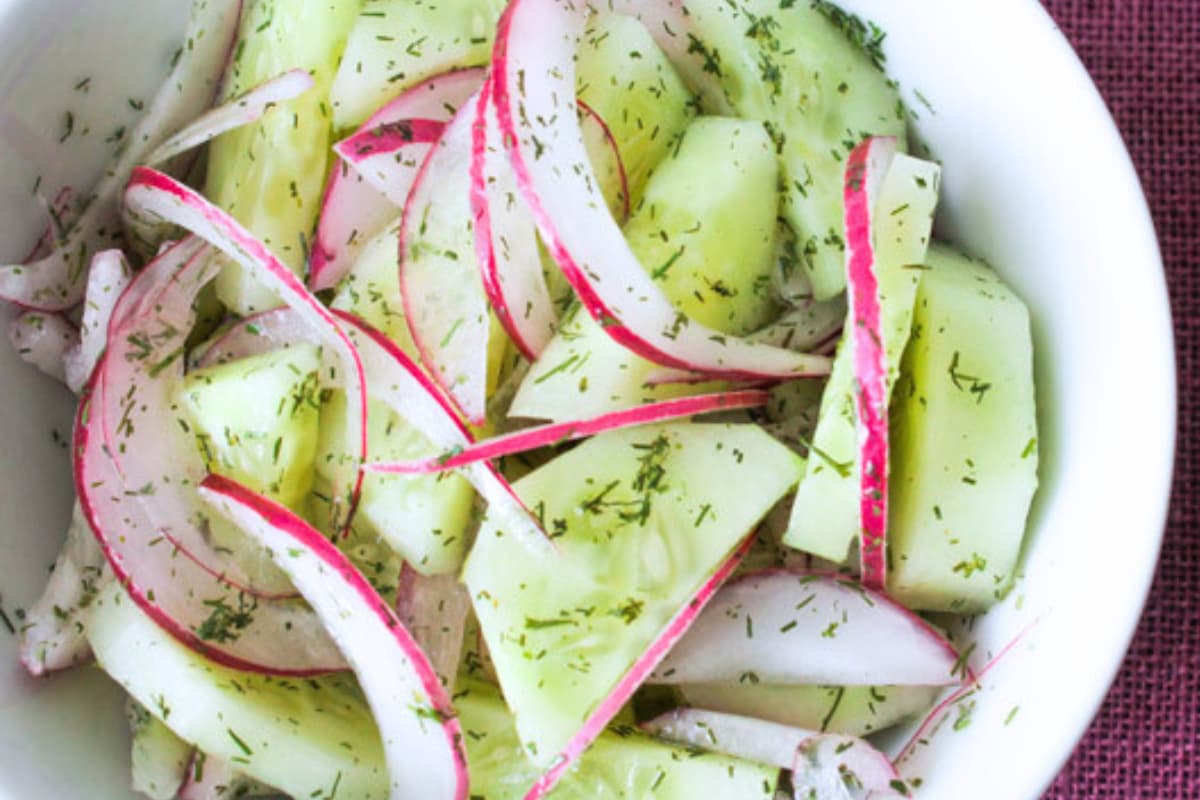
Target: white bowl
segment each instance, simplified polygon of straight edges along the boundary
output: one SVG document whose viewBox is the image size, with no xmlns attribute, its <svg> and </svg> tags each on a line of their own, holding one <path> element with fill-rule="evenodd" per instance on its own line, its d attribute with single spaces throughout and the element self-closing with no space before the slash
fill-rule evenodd
<svg viewBox="0 0 1200 800">
<path fill-rule="evenodd" d="M 855 0 L 844 4 L 884 27 L 890 67 L 919 116 L 916 131 L 945 165 L 940 232 L 992 262 L 1030 304 L 1035 329 L 1041 432 L 1042 486 L 1034 508 L 1025 556 L 1025 577 L 1007 601 L 974 625 L 979 662 L 1037 621 L 988 678 L 965 730 L 944 726 L 910 766 L 923 780 L 920 798 L 1036 798 L 1054 776 L 1091 720 L 1118 668 L 1143 606 L 1161 540 L 1172 468 L 1175 404 L 1173 343 L 1163 272 L 1149 215 L 1130 160 L 1100 97 L 1064 39 L 1036 0 L 978 3 L 953 0 Z M 0 257 L 11 261 L 24 255 L 44 223 L 30 192 L 39 173 L 44 193 L 64 184 L 85 185 L 104 163 L 105 137 L 132 116 L 129 98 L 147 98 L 163 74 L 188 5 L 151 0 L 0 2 Z M 128 751 L 118 692 L 93 668 L 34 682 L 16 664 L 16 639 L 0 628 L 0 800 L 128 798 Z M 6 445 L 0 467 L 1 544 L 0 605 L 11 615 L 40 592 L 70 512 L 69 467 L 61 437 L 70 430 L 71 396 L 0 348 L 0 432 Z M 60 147 L 67 109 L 75 114 L 75 134 Z M 930 114 L 915 89 L 937 110 Z"/>
</svg>

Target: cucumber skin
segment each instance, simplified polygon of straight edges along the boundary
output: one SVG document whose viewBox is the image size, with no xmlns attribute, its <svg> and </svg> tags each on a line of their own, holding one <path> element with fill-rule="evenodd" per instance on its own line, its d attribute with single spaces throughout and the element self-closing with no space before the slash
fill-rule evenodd
<svg viewBox="0 0 1200 800">
<path fill-rule="evenodd" d="M 1002 598 L 1012 585 L 1030 506 L 1038 484 L 1038 441 L 1030 320 L 1024 303 L 986 266 L 940 246 L 932 249 L 916 305 L 912 340 L 906 353 L 894 409 L 890 540 L 892 569 L 888 592 L 908 607 L 925 610 L 978 614 Z"/>
<path fill-rule="evenodd" d="M 261 239 L 282 262 L 299 275 L 304 274 L 331 154 L 332 132 L 328 92 L 361 0 L 255 0 L 244 14 L 235 54 L 227 70 L 222 96 L 227 100 L 286 70 L 296 68 L 309 69 L 316 83 L 308 92 L 269 111 L 257 122 L 228 132 L 217 138 L 210 147 L 205 195 Z M 218 298 L 230 309 L 243 316 L 280 305 L 274 294 L 249 279 L 238 265 L 226 264 L 216 282 Z"/>
</svg>

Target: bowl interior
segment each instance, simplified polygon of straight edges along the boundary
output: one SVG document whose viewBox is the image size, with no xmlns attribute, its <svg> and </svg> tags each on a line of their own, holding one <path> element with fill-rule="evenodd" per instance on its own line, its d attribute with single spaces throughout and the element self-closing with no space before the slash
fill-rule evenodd
<svg viewBox="0 0 1200 800">
<path fill-rule="evenodd" d="M 1144 602 L 1161 538 L 1172 465 L 1175 401 L 1173 344 L 1163 274 L 1151 223 L 1135 174 L 1105 107 L 1075 56 L 1036 1 L 967 5 L 955 0 L 849 0 L 843 4 L 886 29 L 889 65 L 916 114 L 915 133 L 945 166 L 938 234 L 989 260 L 1029 303 L 1035 330 L 1040 427 L 1041 485 L 1027 538 L 1023 577 L 1007 600 L 973 625 L 973 664 L 980 666 L 1023 631 L 1019 642 L 985 679 L 965 726 L 944 725 L 908 768 L 923 779 L 920 797 L 961 798 L 965 787 L 986 786 L 989 797 L 1036 797 L 1055 774 L 1095 712 L 1122 658 Z M 151 97 L 182 31 L 187 4 L 136 0 L 116 3 L 0 2 L 0 154 L 0 258 L 22 258 L 46 223 L 33 188 L 50 200 L 62 185 L 83 186 L 102 168 L 112 133 L 135 118 L 137 101 Z M 16 639 L 0 629 L 0 798 L 127 798 L 128 755 L 118 692 L 93 668 L 35 683 L 16 666 Z M 12 617 L 39 593 L 69 517 L 71 496 L 66 444 L 72 407 L 70 394 L 19 363 L 8 347 L 0 347 L 0 431 L 8 445 L 0 467 L 0 506 L 6 511 L 0 572 L 0 606 Z M 1118 433 L 1113 423 L 1131 413 L 1139 423 Z M 67 110 L 73 115 L 72 134 L 63 141 Z"/>
</svg>

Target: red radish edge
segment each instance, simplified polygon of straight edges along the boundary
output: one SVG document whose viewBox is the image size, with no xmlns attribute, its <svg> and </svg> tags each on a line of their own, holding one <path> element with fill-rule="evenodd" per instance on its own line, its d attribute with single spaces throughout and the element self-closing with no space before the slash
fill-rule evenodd
<svg viewBox="0 0 1200 800">
<path fill-rule="evenodd" d="M 127 207 L 143 211 L 184 227 L 225 252 L 276 293 L 319 331 L 324 332 L 343 363 L 342 379 L 348 400 L 347 430 L 357 455 L 357 463 L 353 464 L 353 475 L 345 474 L 346 487 L 337 486 L 333 500 L 334 512 L 340 527 L 347 531 L 361 492 L 363 476 L 359 467 L 366 457 L 367 447 L 366 429 L 367 397 L 363 367 L 352 342 L 329 310 L 307 290 L 302 281 L 273 255 L 267 247 L 227 214 L 193 190 L 168 176 L 150 169 L 139 167 L 133 171 L 125 197 Z"/>
<path fill-rule="evenodd" d="M 210 106 L 225 67 L 233 52 L 242 8 L 242 0 L 212 0 L 194 6 L 185 39 L 197 46 L 183 48 L 181 55 L 147 109 L 143 118 L 129 134 L 128 145 L 112 162 L 97 185 L 88 193 L 92 200 L 51 251 L 35 262 L 18 265 L 0 265 L 0 298 L 24 307 L 46 311 L 60 311 L 77 305 L 83 297 L 88 259 L 93 251 L 112 244 L 114 235 L 120 228 L 120 194 L 131 171 L 157 143 Z"/>
<path fill-rule="evenodd" d="M 356 133 L 334 145 L 334 149 L 342 159 L 355 166 L 372 157 L 391 154 L 413 144 L 432 144 L 440 137 L 445 126 L 444 121 L 427 119 L 407 119 L 382 123 L 370 129 L 361 129 Z"/>
<path fill-rule="evenodd" d="M 678 611 L 655 640 L 630 668 L 556 757 L 556 763 L 536 781 L 525 796 L 525 800 L 538 800 L 548 796 L 565 772 L 591 744 L 682 636 L 722 585 L 733 573 L 752 546 L 755 534 L 751 532 L 726 561 L 707 579 L 691 599 Z"/>
<path fill-rule="evenodd" d="M 627 171 L 615 137 L 606 121 L 586 102 L 577 98 L 576 103 L 579 111 L 596 124 L 613 153 L 618 173 L 618 180 L 622 197 L 622 217 L 627 220 L 631 213 L 631 207 L 632 203 Z"/>
<path fill-rule="evenodd" d="M 849 316 L 853 323 L 851 338 L 856 389 L 857 425 L 859 434 L 860 516 L 861 533 L 860 548 L 862 583 L 869 588 L 883 590 L 886 583 L 886 549 L 889 451 L 887 365 L 873 236 L 875 210 L 874 205 L 878 190 L 897 148 L 896 139 L 888 137 L 872 137 L 859 144 L 849 156 L 845 173 L 844 196 Z"/>
<path fill-rule="evenodd" d="M 380 397 L 439 447 L 467 447 L 474 441 L 472 436 L 438 386 L 388 337 L 353 314 L 334 309 L 332 313 L 340 320 L 367 338 L 365 343 L 375 346 L 388 364 L 394 365 L 409 381 L 414 383 L 422 398 L 433 403 L 433 407 L 421 409 L 422 403 L 400 402 L 398 398 Z M 516 494 L 511 485 L 492 464 L 466 464 L 463 474 L 489 506 L 509 515 L 519 526 L 516 535 L 532 547 L 547 548 L 556 553 L 557 548 L 541 526 L 537 519 Z M 382 383 L 392 394 L 403 391 L 399 381 L 379 375 L 371 381 Z M 430 419 L 427 414 L 434 406 L 437 419 Z M 368 352 L 362 359 L 370 364 L 372 358 Z"/>
<path fill-rule="evenodd" d="M 378 724 L 391 779 L 391 797 L 467 798 L 469 780 L 462 742 L 463 733 L 449 697 L 423 651 L 400 620 L 346 556 L 315 529 L 284 506 L 227 478 L 211 474 L 200 486 L 200 492 L 258 542 L 272 551 L 274 559 L 290 576 L 328 628 L 356 672 Z M 420 741 L 437 735 L 425 732 L 426 718 L 437 720 L 444 741 L 435 742 L 450 760 L 444 780 L 431 788 L 431 777 L 443 764 L 431 759 L 430 743 Z M 289 543 L 297 545 L 318 561 L 309 567 Z M 375 624 L 364 628 L 363 619 L 373 620 Z"/>
<path fill-rule="evenodd" d="M 585 18 L 584 10 L 559 0 L 513 0 L 500 18 L 493 56 L 493 92 L 500 128 L 520 190 L 554 258 L 586 308 L 613 339 L 635 353 L 665 366 L 705 372 L 715 377 L 759 379 L 827 374 L 831 365 L 826 357 L 802 355 L 725 336 L 680 316 L 645 273 L 606 208 L 600 208 L 593 196 L 594 177 L 588 168 L 577 117 L 559 108 L 568 86 L 573 99 L 574 54 Z M 520 134 L 534 123 L 556 126 L 532 145 L 523 142 Z M 637 298 L 637 313 L 619 307 L 627 297 Z M 542 195 L 547 189 L 554 190 L 553 200 Z M 514 34 L 521 44 L 510 47 Z M 595 273 L 603 263 L 605 276 Z M 537 154 L 524 152 L 525 147 L 533 147 Z"/>
<path fill-rule="evenodd" d="M 713 412 L 760 407 L 769 402 L 770 394 L 760 389 L 736 392 L 716 393 L 661 401 L 580 420 L 549 424 L 526 429 L 475 443 L 458 451 L 431 458 L 397 462 L 368 463 L 363 469 L 386 474 L 428 474 L 444 471 L 475 462 L 494 459 L 604 432 Z"/>
</svg>

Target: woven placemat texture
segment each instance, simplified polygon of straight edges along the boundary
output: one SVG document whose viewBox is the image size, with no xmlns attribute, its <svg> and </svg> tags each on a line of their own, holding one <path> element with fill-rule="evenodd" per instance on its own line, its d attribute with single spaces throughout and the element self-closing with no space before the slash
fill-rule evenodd
<svg viewBox="0 0 1200 800">
<path fill-rule="evenodd" d="M 1161 242 L 1172 297 L 1180 380 L 1179 437 L 1173 498 L 1162 556 L 1148 605 L 1123 668 L 1090 731 L 1045 797 L 1049 800 L 1133 799 L 1200 800 L 1200 501 L 1200 455 L 1198 449 L 1200 398 L 1200 0 L 1043 0 L 1080 55 L 1103 93 L 1129 146 L 1147 193 Z"/>
</svg>

